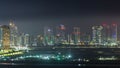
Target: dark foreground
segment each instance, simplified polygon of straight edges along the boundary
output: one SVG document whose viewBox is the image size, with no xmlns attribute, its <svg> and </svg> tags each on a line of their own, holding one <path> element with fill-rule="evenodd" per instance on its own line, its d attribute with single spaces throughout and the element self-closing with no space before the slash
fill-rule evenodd
<svg viewBox="0 0 120 68">
<path fill-rule="evenodd" d="M 116 68 L 120 68 L 120 65 L 116 65 L 104 64 L 91 64 L 86 66 L 82 65 L 84 66 L 80 65 L 82 66 L 72 65 L 66 65 L 62 64 L 62 65 L 57 64 L 59 65 L 49 64 L 46 64 L 42 65 L 0 65 L 0 68 L 68 68 L 66 67 L 73 68 L 100 68 L 98 67 L 102 68 L 101 67 L 114 68 L 115 67 Z"/>
<path fill-rule="evenodd" d="M 44 54 L 54 54 L 58 53 L 65 54 L 67 53 L 72 55 L 72 58 L 66 61 L 65 60 L 59 61 L 54 61 L 50 60 L 46 62 L 46 60 L 32 60 L 31 58 L 28 60 L 11 61 L 5 62 L 5 61 L 0 63 L 0 68 L 67 68 L 65 67 L 74 68 L 87 68 L 85 67 L 89 68 L 94 67 L 94 68 L 98 67 L 96 68 L 101 67 L 99 68 L 103 67 L 107 67 L 111 68 L 115 67 L 120 68 L 120 49 L 118 48 L 68 48 L 70 49 L 66 48 L 68 49 L 62 48 L 53 49 L 51 48 L 40 48 L 38 49 L 29 51 L 29 52 L 24 55 L 29 55 Z M 97 59 L 101 57 L 104 58 L 108 58 L 104 60 L 99 60 Z M 108 59 L 112 57 L 117 59 Z M 84 60 L 86 59 L 90 61 L 88 61 Z"/>
</svg>

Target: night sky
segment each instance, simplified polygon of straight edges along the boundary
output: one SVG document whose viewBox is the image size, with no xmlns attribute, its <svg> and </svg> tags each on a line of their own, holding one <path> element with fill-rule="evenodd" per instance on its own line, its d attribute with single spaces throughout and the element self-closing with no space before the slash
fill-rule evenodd
<svg viewBox="0 0 120 68">
<path fill-rule="evenodd" d="M 28 33 L 35 35 L 43 32 L 43 27 L 46 26 L 50 26 L 55 27 L 56 25 L 63 24 L 66 26 L 67 30 L 70 32 L 68 29 L 72 29 L 71 27 L 75 26 L 79 26 L 80 27 L 82 32 L 88 32 L 89 34 L 90 27 L 94 25 L 98 25 L 104 23 L 110 24 L 111 23 L 120 23 L 120 3 L 118 0 L 114 1 L 106 0 L 107 1 L 103 0 L 0 0 L 0 24 L 8 24 L 11 19 L 14 21 L 14 22 L 18 27 L 21 32 Z"/>
</svg>

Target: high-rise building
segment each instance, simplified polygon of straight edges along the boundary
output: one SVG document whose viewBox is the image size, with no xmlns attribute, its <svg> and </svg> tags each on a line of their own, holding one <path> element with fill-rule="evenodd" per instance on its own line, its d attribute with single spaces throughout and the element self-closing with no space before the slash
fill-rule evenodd
<svg viewBox="0 0 120 68">
<path fill-rule="evenodd" d="M 80 39 L 82 44 L 83 42 L 85 45 L 89 45 L 90 41 L 91 41 L 90 34 L 88 33 L 81 33 L 80 37 L 81 35 Z"/>
<path fill-rule="evenodd" d="M 67 34 L 65 33 L 66 27 L 65 26 L 61 24 L 62 25 L 57 26 L 56 29 L 56 41 L 55 39 L 56 44 L 60 44 L 64 43 L 67 39 L 65 35 Z"/>
<path fill-rule="evenodd" d="M 24 46 L 24 33 L 19 33 L 17 42 L 19 43 L 16 45 L 23 46 Z"/>
<path fill-rule="evenodd" d="M 110 26 L 106 24 L 101 25 L 103 26 L 102 35 L 102 41 L 103 45 L 107 45 L 110 40 L 110 34 L 111 34 L 110 30 Z"/>
<path fill-rule="evenodd" d="M 30 35 L 30 46 L 33 46 L 34 42 L 34 36 L 32 35 Z"/>
<path fill-rule="evenodd" d="M 93 43 L 96 44 L 101 45 L 102 43 L 102 31 L 103 27 L 101 26 L 93 26 L 92 29 L 93 30 L 92 39 Z"/>
<path fill-rule="evenodd" d="M 74 39 L 74 44 L 80 44 L 80 29 L 81 28 L 77 27 L 72 28 L 74 29 L 73 35 Z"/>
<path fill-rule="evenodd" d="M 38 35 L 37 38 L 37 45 L 39 46 L 43 46 L 44 38 L 42 35 Z"/>
<path fill-rule="evenodd" d="M 53 29 L 49 27 L 44 27 L 44 45 L 54 45 L 54 38 Z"/>
<path fill-rule="evenodd" d="M 2 44 L 1 48 L 4 49 L 9 49 L 10 47 L 10 30 L 9 26 L 5 25 L 3 25 L 0 27 L 1 29 L 1 46 Z"/>
<path fill-rule="evenodd" d="M 104 46 L 105 45 L 116 45 L 117 43 L 117 39 L 118 33 L 117 35 L 118 31 L 117 28 L 117 24 L 113 24 L 109 25 L 103 24 L 102 37 Z"/>
<path fill-rule="evenodd" d="M 112 45 L 116 45 L 117 43 L 117 24 L 112 24 L 111 27 L 112 32 L 112 36 L 111 41 L 112 39 Z"/>
<path fill-rule="evenodd" d="M 120 43 L 120 26 L 119 28 L 120 25 L 117 24 L 117 40 L 118 46 Z"/>
<path fill-rule="evenodd" d="M 70 44 L 74 44 L 74 42 L 72 38 L 72 34 L 68 34 L 67 39 L 67 43 Z"/>
<path fill-rule="evenodd" d="M 0 48 L 2 48 L 2 29 L 0 25 Z"/>
<path fill-rule="evenodd" d="M 24 39 L 24 45 L 26 46 L 30 46 L 30 35 L 29 34 L 25 34 Z"/>
<path fill-rule="evenodd" d="M 9 28 L 10 26 L 10 33 L 11 31 L 10 36 L 10 45 L 13 46 L 17 46 L 18 42 L 17 39 L 18 41 L 18 30 L 17 26 L 12 22 L 14 21 L 10 21 Z"/>
</svg>

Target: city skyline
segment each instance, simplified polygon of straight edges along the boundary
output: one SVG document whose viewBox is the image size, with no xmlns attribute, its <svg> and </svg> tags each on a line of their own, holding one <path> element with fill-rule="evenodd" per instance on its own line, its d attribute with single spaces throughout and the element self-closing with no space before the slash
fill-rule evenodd
<svg viewBox="0 0 120 68">
<path fill-rule="evenodd" d="M 7 67 L 14 68 L 22 66 L 20 67 L 34 68 L 38 68 L 42 67 L 49 68 L 73 67 L 73 68 L 78 67 L 108 67 L 120 67 L 120 13 L 120 1 L 118 0 L 65 0 L 0 0 L 0 68 L 9 68 Z"/>
<path fill-rule="evenodd" d="M 120 37 L 119 33 L 119 29 L 120 29 L 118 25 L 116 23 L 110 24 L 109 25 L 104 23 L 104 24 L 99 25 L 95 25 L 91 27 L 90 26 L 90 30 L 89 32 L 91 33 L 85 32 L 87 33 L 84 33 L 80 30 L 83 30 L 79 27 L 75 27 L 77 26 L 72 27 L 72 30 L 71 29 L 67 29 L 67 27 L 65 25 L 61 24 L 57 26 L 52 27 L 50 26 L 46 26 L 42 29 L 45 29 L 43 30 L 43 34 L 39 34 L 34 36 L 30 34 L 22 32 L 20 32 L 18 27 L 12 22 L 14 21 L 10 21 L 9 25 L 1 25 L 0 28 L 0 40 L 1 40 L 0 44 L 1 46 L 5 46 L 5 48 L 14 47 L 16 47 L 21 46 L 19 47 L 26 46 L 24 47 L 31 46 L 57 46 L 61 44 L 66 45 L 85 45 L 83 46 L 88 45 L 92 46 L 94 45 L 98 47 L 98 45 L 102 45 L 103 47 L 110 46 L 118 46 L 120 44 L 120 40 L 119 37 Z M 68 31 L 72 31 L 71 32 L 68 33 Z"/>
</svg>

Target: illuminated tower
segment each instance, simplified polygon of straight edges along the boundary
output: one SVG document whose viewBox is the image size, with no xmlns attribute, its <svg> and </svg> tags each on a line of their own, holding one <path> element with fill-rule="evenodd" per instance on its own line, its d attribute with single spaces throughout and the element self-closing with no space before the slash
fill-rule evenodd
<svg viewBox="0 0 120 68">
<path fill-rule="evenodd" d="M 102 41 L 103 45 L 107 45 L 108 43 L 109 38 L 110 40 L 110 29 L 109 25 L 105 24 L 102 24 L 103 28 L 102 33 Z"/>
<path fill-rule="evenodd" d="M 18 30 L 17 26 L 12 22 L 14 21 L 10 21 L 10 24 L 9 25 L 11 34 L 10 37 L 10 45 L 13 46 L 17 46 L 18 42 L 17 43 L 18 37 Z"/>
<path fill-rule="evenodd" d="M 49 27 L 44 27 L 44 44 L 47 45 L 53 45 L 54 44 L 54 40 L 53 29 Z"/>
<path fill-rule="evenodd" d="M 2 48 L 2 28 L 0 26 L 0 48 Z"/>
<path fill-rule="evenodd" d="M 96 26 L 93 26 L 92 29 L 92 40 L 94 44 L 96 41 Z"/>
<path fill-rule="evenodd" d="M 117 41 L 117 24 L 113 24 L 109 25 L 103 24 L 103 33 L 102 31 L 103 35 L 103 41 L 104 45 L 116 45 Z"/>
<path fill-rule="evenodd" d="M 1 25 L 2 31 L 2 49 L 9 49 L 10 47 L 10 30 L 9 26 L 5 25 L 3 25 L 2 27 Z"/>
<path fill-rule="evenodd" d="M 24 39 L 24 44 L 25 46 L 29 46 L 30 44 L 30 35 L 29 34 L 25 34 Z"/>
<path fill-rule="evenodd" d="M 30 35 L 30 46 L 33 46 L 34 40 L 34 36 L 32 35 Z"/>
<path fill-rule="evenodd" d="M 19 46 L 23 46 L 24 44 L 24 33 L 20 33 L 18 36 L 18 44 Z"/>
<path fill-rule="evenodd" d="M 98 43 L 101 45 L 102 43 L 102 31 L 103 27 L 101 26 L 100 25 L 97 29 Z"/>
<path fill-rule="evenodd" d="M 117 24 L 112 24 L 111 26 L 112 34 L 112 38 L 111 38 L 113 45 L 116 45 L 117 43 Z"/>
<path fill-rule="evenodd" d="M 93 37 L 92 37 L 94 44 L 97 44 L 101 45 L 102 43 L 102 31 L 103 27 L 101 26 L 94 26 L 92 27 L 93 31 Z"/>
<path fill-rule="evenodd" d="M 57 26 L 56 29 L 56 39 L 57 37 L 56 42 L 57 44 L 65 42 L 66 38 L 65 37 L 65 30 L 66 30 L 65 26 L 61 24 L 62 25 Z"/>
<path fill-rule="evenodd" d="M 69 38 L 67 40 L 68 44 L 74 44 L 72 37 L 71 33 L 70 35 L 69 33 L 67 38 Z"/>
<path fill-rule="evenodd" d="M 43 44 L 44 40 L 42 35 L 38 35 L 37 38 L 37 45 L 39 46 L 43 46 Z"/>
<path fill-rule="evenodd" d="M 84 33 L 80 34 L 81 38 L 80 36 L 80 41 L 83 42 L 84 42 L 84 44 L 88 45 L 91 39 L 90 38 L 90 34 L 88 33 Z"/>
<path fill-rule="evenodd" d="M 120 43 L 120 26 L 119 28 L 120 25 L 117 24 L 117 41 L 119 45 Z"/>
<path fill-rule="evenodd" d="M 74 33 L 73 31 L 74 35 L 74 44 L 79 44 L 80 42 L 80 28 L 78 27 L 74 27 Z"/>
</svg>

